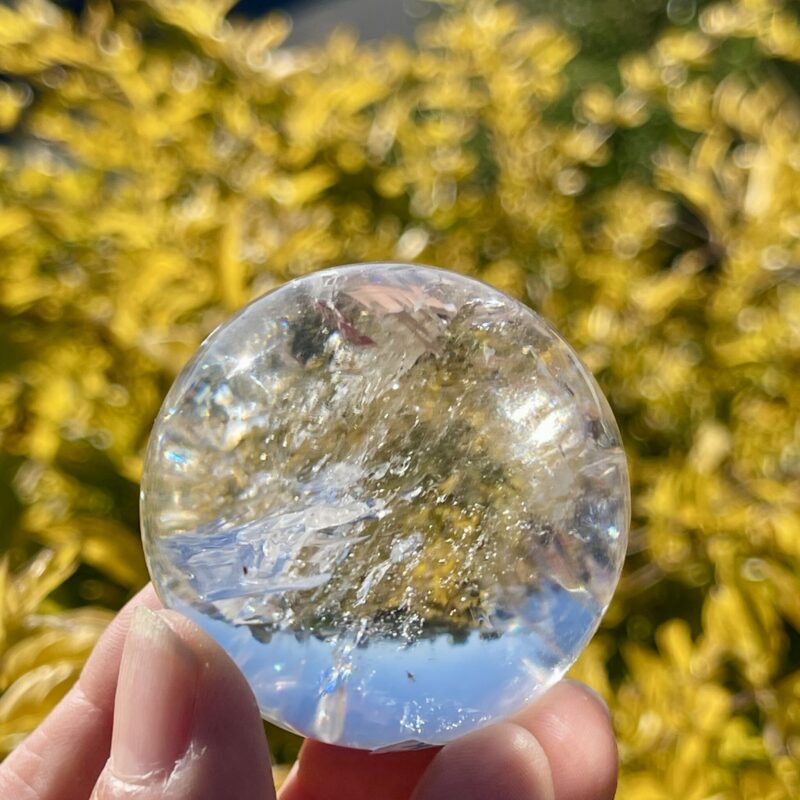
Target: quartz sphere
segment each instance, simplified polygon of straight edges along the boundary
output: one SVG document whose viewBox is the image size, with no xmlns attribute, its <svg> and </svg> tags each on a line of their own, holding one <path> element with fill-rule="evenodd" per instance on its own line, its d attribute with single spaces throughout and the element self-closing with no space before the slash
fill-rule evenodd
<svg viewBox="0 0 800 800">
<path fill-rule="evenodd" d="M 298 278 L 257 299 L 212 333 L 175 381 L 156 420 L 146 457 L 142 490 L 143 539 L 149 568 L 162 602 L 193 620 L 221 644 L 248 678 L 264 717 L 285 728 L 326 742 L 374 750 L 441 744 L 516 711 L 560 678 L 590 639 L 615 590 L 626 547 L 630 507 L 626 461 L 613 415 L 594 379 L 567 343 L 531 309 L 480 281 L 442 270 L 402 263 L 346 266 Z"/>
</svg>

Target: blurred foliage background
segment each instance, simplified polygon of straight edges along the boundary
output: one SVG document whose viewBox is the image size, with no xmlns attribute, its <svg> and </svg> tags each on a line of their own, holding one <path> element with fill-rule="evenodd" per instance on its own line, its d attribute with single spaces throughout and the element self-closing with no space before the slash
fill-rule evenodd
<svg viewBox="0 0 800 800">
<path fill-rule="evenodd" d="M 620 743 L 623 799 L 800 797 L 800 32 L 797 4 L 775 0 L 628 0 L 507 3 L 467 0 L 443 3 L 420 24 L 416 44 L 388 38 L 366 44 L 342 30 L 320 45 L 286 48 L 289 21 L 283 14 L 246 19 L 213 0 L 92 1 L 76 14 L 40 0 L 16 0 L 0 7 L 0 280 L 0 750 L 12 749 L 65 692 L 112 613 L 147 579 L 138 537 L 137 503 L 142 451 L 163 393 L 201 339 L 236 308 L 285 279 L 334 264 L 381 259 L 418 260 L 479 276 L 536 307 L 575 345 L 604 388 L 621 425 L 632 470 L 634 517 L 629 557 L 618 594 L 598 634 L 573 671 L 608 699 Z M 278 761 L 292 760 L 293 739 L 274 734 Z"/>
</svg>

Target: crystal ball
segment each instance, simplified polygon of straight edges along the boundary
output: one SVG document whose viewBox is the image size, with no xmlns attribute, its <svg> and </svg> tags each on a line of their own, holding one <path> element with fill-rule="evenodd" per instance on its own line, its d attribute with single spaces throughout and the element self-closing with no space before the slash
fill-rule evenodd
<svg viewBox="0 0 800 800">
<path fill-rule="evenodd" d="M 630 512 L 627 468 L 619 432 L 608 404 L 591 374 L 560 335 L 528 307 L 484 283 L 455 273 L 415 265 L 373 264 L 337 268 L 297 278 L 251 303 L 210 335 L 173 384 L 155 423 L 146 456 L 142 490 L 143 539 L 150 572 L 163 603 L 189 617 L 222 645 L 247 677 L 264 717 L 282 727 L 330 743 L 372 750 L 438 745 L 513 713 L 561 678 L 593 634 L 613 594 L 624 558 Z"/>
</svg>

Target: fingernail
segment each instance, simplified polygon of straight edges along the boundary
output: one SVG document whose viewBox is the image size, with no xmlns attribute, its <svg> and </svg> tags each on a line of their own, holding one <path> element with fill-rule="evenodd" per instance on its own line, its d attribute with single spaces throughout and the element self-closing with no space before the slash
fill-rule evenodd
<svg viewBox="0 0 800 800">
<path fill-rule="evenodd" d="M 611 712 L 604 698 L 594 689 L 590 686 L 580 681 L 569 678 L 565 679 L 565 681 L 577 687 L 587 695 L 593 698 L 605 712 L 609 719 L 611 719 Z"/>
<path fill-rule="evenodd" d="M 135 609 L 124 647 L 116 695 L 111 751 L 111 769 L 118 777 L 129 780 L 144 779 L 156 773 L 170 773 L 189 745 L 198 675 L 198 664 L 192 652 L 159 614 L 141 606 Z"/>
</svg>

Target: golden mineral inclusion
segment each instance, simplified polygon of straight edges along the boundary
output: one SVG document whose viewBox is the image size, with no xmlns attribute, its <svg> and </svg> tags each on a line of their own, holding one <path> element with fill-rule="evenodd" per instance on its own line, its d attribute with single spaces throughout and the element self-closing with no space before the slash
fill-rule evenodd
<svg viewBox="0 0 800 800">
<path fill-rule="evenodd" d="M 590 638 L 611 598 L 625 554 L 630 508 L 626 461 L 613 415 L 592 376 L 558 334 L 530 309 L 483 283 L 446 271 L 400 263 L 341 267 L 299 278 L 254 301 L 211 335 L 176 380 L 161 409 L 148 448 L 142 492 L 143 537 L 151 574 L 165 604 L 186 614 L 221 643 L 247 676 L 265 717 L 283 727 L 332 743 L 372 750 L 441 743 L 514 712 L 561 677 Z"/>
</svg>

